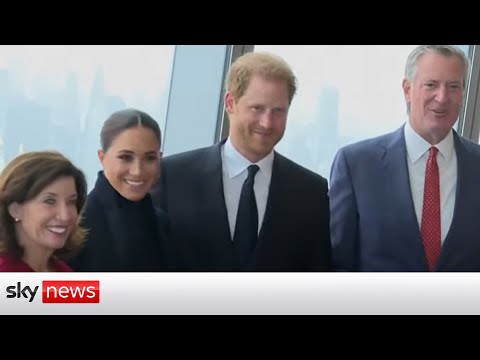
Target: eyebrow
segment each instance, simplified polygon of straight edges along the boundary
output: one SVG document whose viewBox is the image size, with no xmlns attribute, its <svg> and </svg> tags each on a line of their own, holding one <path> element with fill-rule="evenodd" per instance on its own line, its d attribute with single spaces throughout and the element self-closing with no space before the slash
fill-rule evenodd
<svg viewBox="0 0 480 360">
<path fill-rule="evenodd" d="M 135 155 L 135 152 L 134 152 L 130 150 L 119 150 L 118 153 L 132 154 Z M 157 151 L 149 151 L 145 152 L 145 154 L 159 154 L 159 152 Z"/>
<path fill-rule="evenodd" d="M 43 195 L 58 196 L 58 194 L 57 193 L 49 192 L 45 192 L 47 193 L 43 193 Z"/>
<path fill-rule="evenodd" d="M 431 79 L 426 79 L 423 81 L 428 82 L 432 82 L 437 83 L 442 82 L 441 80 Z M 444 82 L 449 83 L 460 83 L 460 84 L 464 81 L 460 80 L 448 80 Z"/>
<path fill-rule="evenodd" d="M 52 196 L 56 197 L 60 196 L 56 193 L 50 192 L 45 192 L 47 193 L 43 193 L 42 196 Z M 68 196 L 69 197 L 78 197 L 78 193 L 75 193 Z"/>
</svg>

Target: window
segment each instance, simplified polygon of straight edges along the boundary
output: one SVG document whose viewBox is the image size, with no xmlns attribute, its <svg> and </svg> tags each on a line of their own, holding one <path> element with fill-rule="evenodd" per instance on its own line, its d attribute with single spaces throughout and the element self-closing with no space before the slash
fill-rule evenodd
<svg viewBox="0 0 480 360">
<path fill-rule="evenodd" d="M 267 51 L 283 57 L 292 67 L 298 79 L 298 92 L 292 103 L 285 135 L 275 149 L 306 167 L 328 178 L 332 161 L 337 150 L 343 145 L 392 131 L 406 121 L 406 106 L 401 84 L 403 79 L 405 63 L 408 55 L 416 45 L 255 45 L 254 51 Z M 468 54 L 470 45 L 461 45 L 462 49 Z"/>
<path fill-rule="evenodd" d="M 117 45 L 1 45 L 0 49 L 0 170 L 18 154 L 26 151 L 52 149 L 60 151 L 86 172 L 89 188 L 93 187 L 97 171 L 101 169 L 96 154 L 100 144 L 100 129 L 106 119 L 112 112 L 129 107 L 137 108 L 147 112 L 158 121 L 163 132 L 165 126 L 167 105 L 169 93 L 170 79 L 175 46 Z"/>
</svg>

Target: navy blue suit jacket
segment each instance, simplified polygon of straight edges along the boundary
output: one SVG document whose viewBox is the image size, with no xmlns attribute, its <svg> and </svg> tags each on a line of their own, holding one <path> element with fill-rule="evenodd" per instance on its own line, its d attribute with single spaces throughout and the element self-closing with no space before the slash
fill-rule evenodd
<svg viewBox="0 0 480 360">
<path fill-rule="evenodd" d="M 153 201 L 168 213 L 170 224 L 170 238 L 179 271 L 239 271 L 230 231 L 224 196 L 222 171 L 221 152 L 221 142 L 213 146 L 163 158 L 160 180 L 152 192 Z M 331 271 L 331 248 L 329 232 L 329 212 L 327 180 L 275 152 L 266 211 L 254 253 L 254 259 L 250 271 Z"/>
<path fill-rule="evenodd" d="M 421 238 L 420 229 L 416 216 L 410 186 L 403 126 L 395 132 L 347 146 L 339 150 L 332 165 L 330 191 L 332 253 L 334 270 L 341 271 L 428 271 Z M 454 131 L 454 141 L 457 158 L 458 173 L 455 205 L 452 223 L 442 247 L 440 256 L 436 265 L 435 271 L 480 271 L 480 146 L 459 136 Z"/>
</svg>

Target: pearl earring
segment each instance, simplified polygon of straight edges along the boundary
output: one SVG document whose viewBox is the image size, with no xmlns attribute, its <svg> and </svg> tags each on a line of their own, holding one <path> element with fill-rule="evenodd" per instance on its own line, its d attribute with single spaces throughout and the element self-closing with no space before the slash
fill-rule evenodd
<svg viewBox="0 0 480 360">
<path fill-rule="evenodd" d="M 17 218 L 14 218 L 15 223 L 16 222 L 17 222 L 21 221 Z"/>
</svg>

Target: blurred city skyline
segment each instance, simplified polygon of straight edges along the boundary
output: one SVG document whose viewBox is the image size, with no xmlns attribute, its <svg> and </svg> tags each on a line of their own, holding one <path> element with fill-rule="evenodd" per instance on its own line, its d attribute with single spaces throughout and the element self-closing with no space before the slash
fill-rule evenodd
<svg viewBox="0 0 480 360">
<path fill-rule="evenodd" d="M 89 188 L 93 187 L 97 172 L 101 169 L 97 156 L 97 151 L 100 146 L 100 130 L 107 117 L 115 111 L 129 107 L 137 108 L 147 112 L 155 118 L 163 130 L 165 122 L 174 46 L 59 46 L 2 46 L 0 57 L 0 169 L 21 152 L 44 149 L 58 150 L 68 157 L 78 166 L 84 170 L 87 176 Z"/>
<path fill-rule="evenodd" d="M 0 169 L 22 151 L 52 149 L 60 151 L 86 172 L 90 190 L 93 186 L 97 173 L 101 168 L 97 158 L 101 125 L 112 112 L 128 107 L 134 107 L 150 113 L 158 122 L 164 134 L 175 46 L 142 45 L 2 45 L 0 55 Z M 401 86 L 406 58 L 415 45 L 255 45 L 255 51 L 267 51 L 282 56 L 292 67 L 298 79 L 298 92 L 292 103 L 284 137 L 275 149 L 302 165 L 328 178 L 332 161 L 337 149 L 345 144 L 394 130 L 406 120 L 406 108 Z M 468 54 L 469 45 L 459 45 Z"/>
</svg>

